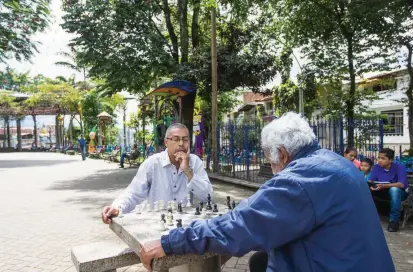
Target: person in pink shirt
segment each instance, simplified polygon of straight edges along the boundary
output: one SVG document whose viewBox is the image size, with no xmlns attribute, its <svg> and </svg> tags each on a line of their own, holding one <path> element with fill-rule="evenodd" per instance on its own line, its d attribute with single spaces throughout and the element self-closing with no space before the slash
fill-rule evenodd
<svg viewBox="0 0 413 272">
<path fill-rule="evenodd" d="M 357 151 L 356 149 L 351 147 L 347 147 L 344 153 L 344 157 L 351 161 L 356 167 L 358 169 L 360 169 L 361 164 L 359 160 L 356 159 L 357 155 Z"/>
</svg>

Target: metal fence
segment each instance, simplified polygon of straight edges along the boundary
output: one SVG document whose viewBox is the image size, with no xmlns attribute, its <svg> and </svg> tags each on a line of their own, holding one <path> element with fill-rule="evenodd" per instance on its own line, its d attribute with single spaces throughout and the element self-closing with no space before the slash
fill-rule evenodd
<svg viewBox="0 0 413 272">
<path fill-rule="evenodd" d="M 240 122 L 232 121 L 219 124 L 217 130 L 217 140 L 218 138 L 217 150 L 219 161 L 219 174 L 258 183 L 264 183 L 272 173 L 270 167 L 266 162 L 265 156 L 261 148 L 260 141 L 263 124 L 261 120 L 244 120 Z M 342 118 L 336 119 L 329 119 L 319 118 L 308 121 L 318 139 L 320 147 L 331 150 L 339 154 L 343 154 L 348 145 L 348 127 L 354 127 L 354 145 L 352 146 L 358 150 L 358 160 L 366 157 L 371 159 L 376 162 L 378 152 L 383 146 L 384 129 L 383 120 L 375 118 L 364 119 L 346 120 Z M 207 169 L 212 168 L 212 162 L 211 153 L 209 151 L 204 157 Z M 395 161 L 402 161 L 401 157 L 397 157 Z"/>
</svg>

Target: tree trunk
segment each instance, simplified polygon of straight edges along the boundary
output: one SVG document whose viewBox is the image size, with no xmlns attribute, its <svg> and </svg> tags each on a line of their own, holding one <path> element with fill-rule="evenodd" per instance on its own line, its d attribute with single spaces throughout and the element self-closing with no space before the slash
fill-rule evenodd
<svg viewBox="0 0 413 272">
<path fill-rule="evenodd" d="M 33 120 L 34 124 L 34 138 L 35 146 L 37 149 L 38 145 L 38 137 L 37 128 L 36 115 L 32 115 Z"/>
<path fill-rule="evenodd" d="M 69 126 L 69 138 L 71 143 L 73 143 L 73 122 L 74 116 L 72 115 L 70 119 Z"/>
<path fill-rule="evenodd" d="M 408 98 L 408 125 L 410 144 L 409 152 L 409 156 L 413 156 L 413 69 L 412 64 L 413 50 L 412 46 L 408 43 L 405 44 L 408 50 L 407 64 L 407 67 L 410 79 L 409 80 L 409 85 L 406 91 L 406 94 Z"/>
<path fill-rule="evenodd" d="M 60 148 L 60 133 L 59 124 L 58 115 L 56 115 L 55 118 L 55 143 L 56 149 Z"/>
<path fill-rule="evenodd" d="M 11 137 L 10 133 L 11 135 L 10 130 L 10 117 L 8 116 L 6 117 L 6 121 L 7 137 L 7 147 L 10 148 L 11 146 Z"/>
<path fill-rule="evenodd" d="M 351 35 L 347 40 L 348 44 L 348 64 L 350 79 L 350 84 L 349 97 L 347 101 L 346 100 L 347 122 L 348 120 L 347 129 L 347 141 L 348 147 L 353 147 L 354 145 L 354 129 L 353 125 L 354 117 L 354 106 L 356 87 L 356 78 L 354 66 L 353 45 L 353 39 Z"/>
<path fill-rule="evenodd" d="M 189 45 L 188 36 L 188 18 L 187 14 L 188 10 L 188 0 L 178 0 L 179 19 L 180 25 L 180 41 L 181 59 L 181 63 L 187 63 L 188 61 L 188 49 Z"/>
<path fill-rule="evenodd" d="M 190 135 L 190 139 L 192 139 L 193 127 L 193 117 L 195 100 L 196 94 L 189 94 L 189 95 L 182 97 L 182 123 L 187 126 Z"/>
<path fill-rule="evenodd" d="M 17 133 L 17 149 L 20 153 L 22 150 L 22 142 L 21 125 L 21 119 L 19 118 L 16 119 Z"/>
<path fill-rule="evenodd" d="M 171 19 L 170 9 L 169 7 L 168 0 L 163 0 L 163 11 L 165 18 L 165 20 L 169 36 L 170 37 L 173 49 L 173 57 L 176 63 L 178 64 L 179 62 L 179 55 L 178 40 L 174 30 L 173 25 Z"/>
<path fill-rule="evenodd" d="M 197 48 L 199 44 L 199 20 L 200 4 L 200 0 L 194 0 L 193 3 L 193 14 L 191 31 L 192 41 L 192 46 L 193 48 Z"/>
</svg>

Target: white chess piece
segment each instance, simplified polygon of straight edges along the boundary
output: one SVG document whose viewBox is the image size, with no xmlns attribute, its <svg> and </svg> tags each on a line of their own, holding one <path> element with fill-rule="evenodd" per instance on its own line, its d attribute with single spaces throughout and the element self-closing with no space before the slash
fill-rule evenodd
<svg viewBox="0 0 413 272">
<path fill-rule="evenodd" d="M 147 203 L 147 212 L 152 212 L 151 205 L 150 203 Z"/>
<path fill-rule="evenodd" d="M 136 205 L 136 212 L 137 214 L 141 214 L 141 206 L 140 205 Z"/>
<path fill-rule="evenodd" d="M 122 218 L 123 217 L 123 213 L 121 208 L 119 208 L 118 211 L 118 216 L 116 217 Z"/>
<path fill-rule="evenodd" d="M 171 207 L 173 211 L 176 211 L 177 209 L 175 201 L 171 201 Z"/>
<path fill-rule="evenodd" d="M 171 212 L 169 212 L 167 218 L 167 224 L 170 226 L 174 225 L 173 224 L 173 216 Z"/>
<path fill-rule="evenodd" d="M 166 230 L 164 220 L 163 222 L 161 219 L 160 224 L 159 226 L 161 231 L 162 231 Z"/>
<path fill-rule="evenodd" d="M 164 200 L 160 200 L 159 204 L 159 208 L 160 210 L 164 210 L 164 203 L 165 205 Z"/>
<path fill-rule="evenodd" d="M 190 193 L 188 193 L 187 198 L 187 202 L 186 207 L 192 207 L 191 201 L 191 197 Z"/>
<path fill-rule="evenodd" d="M 154 211 L 157 212 L 159 211 L 158 201 L 155 201 L 154 204 Z"/>
</svg>

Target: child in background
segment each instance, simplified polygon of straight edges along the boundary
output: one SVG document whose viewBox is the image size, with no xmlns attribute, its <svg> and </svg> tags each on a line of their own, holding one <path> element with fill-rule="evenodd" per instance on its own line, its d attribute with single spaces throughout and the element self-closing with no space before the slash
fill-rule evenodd
<svg viewBox="0 0 413 272">
<path fill-rule="evenodd" d="M 360 169 L 364 174 L 365 180 L 368 181 L 370 177 L 371 170 L 373 166 L 373 162 L 372 160 L 368 158 L 365 158 L 361 160 Z"/>
<path fill-rule="evenodd" d="M 358 169 L 360 169 L 360 161 L 359 161 L 356 159 L 357 155 L 357 151 L 356 149 L 351 147 L 347 147 L 344 153 L 344 157 L 351 161 L 357 168 Z"/>
</svg>

